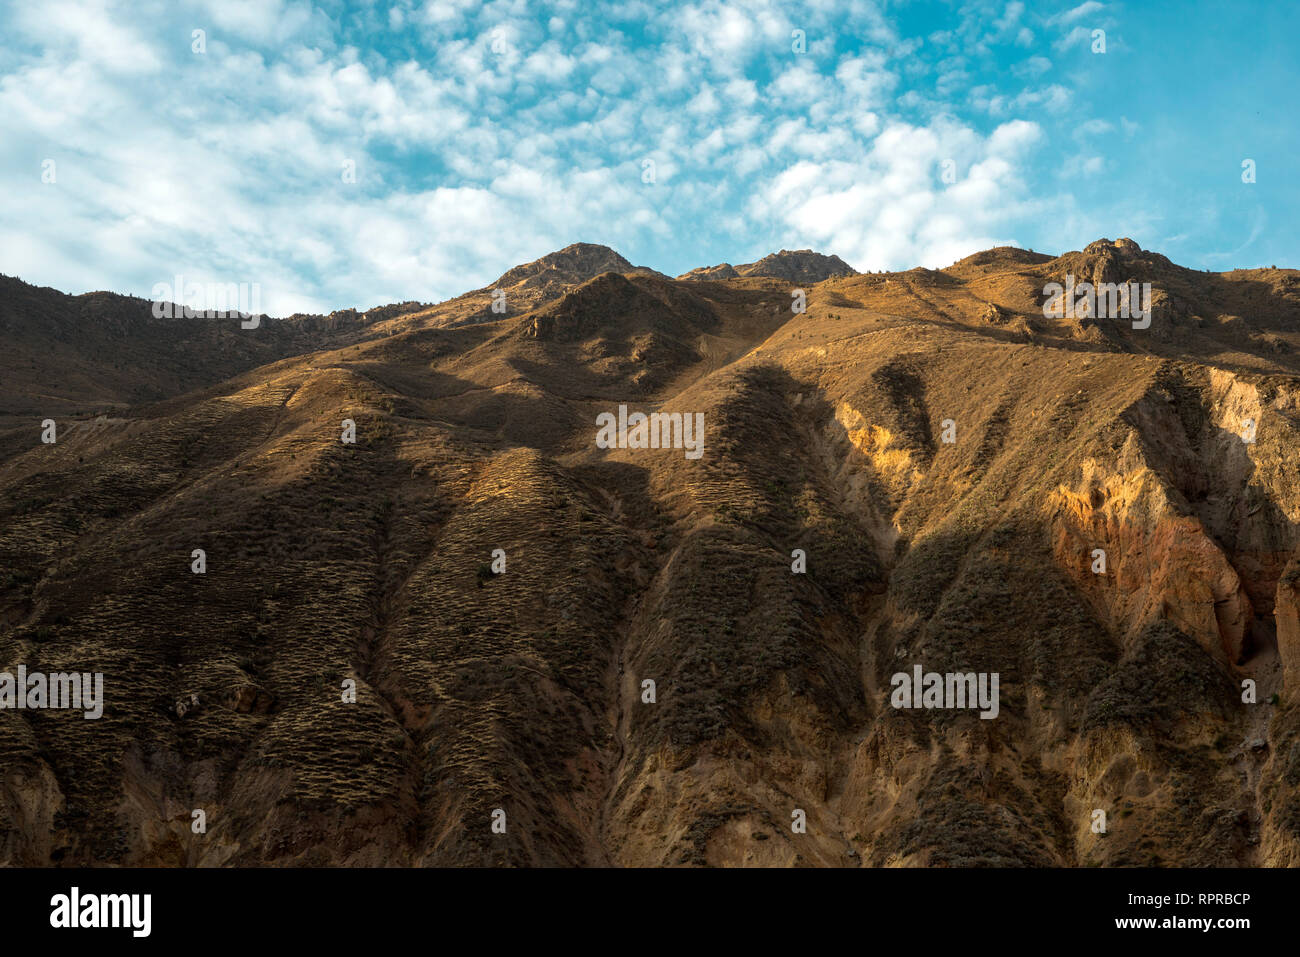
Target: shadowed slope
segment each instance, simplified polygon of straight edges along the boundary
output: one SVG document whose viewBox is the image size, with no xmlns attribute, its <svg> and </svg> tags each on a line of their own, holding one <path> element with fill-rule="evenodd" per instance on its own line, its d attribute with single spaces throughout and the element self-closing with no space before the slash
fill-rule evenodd
<svg viewBox="0 0 1300 957">
<path fill-rule="evenodd" d="M 791 312 L 793 279 L 754 274 L 674 281 L 582 244 L 504 274 L 507 312 L 491 312 L 491 290 L 350 327 L 308 353 L 257 358 L 258 340 L 218 337 L 210 377 L 177 375 L 165 401 L 120 408 L 99 420 L 32 408 L 0 434 L 0 669 L 103 671 L 104 718 L 48 709 L 0 712 L 0 861 L 16 864 L 443 864 L 1294 865 L 1300 862 L 1299 748 L 1300 388 L 1294 270 L 1197 274 L 1121 240 L 1054 258 L 1001 247 L 941 269 L 806 279 L 807 312 Z M 1153 283 L 1153 324 L 1044 317 L 1042 289 L 1065 276 Z M 924 671 L 999 673 L 999 713 L 891 708 L 892 677 Z M 704 415 L 704 451 L 597 447 L 596 416 L 618 410 Z M 58 443 L 39 442 L 43 415 L 58 419 Z M 207 834 L 190 831 L 194 808 L 207 811 Z M 1242 680 L 1257 682 L 1257 703 L 1242 702 Z M 192 573 L 193 549 L 206 552 L 206 573 Z"/>
</svg>

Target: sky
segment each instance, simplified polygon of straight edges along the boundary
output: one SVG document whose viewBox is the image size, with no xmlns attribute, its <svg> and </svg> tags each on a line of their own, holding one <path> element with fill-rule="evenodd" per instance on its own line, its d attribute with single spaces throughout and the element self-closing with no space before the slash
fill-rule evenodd
<svg viewBox="0 0 1300 957">
<path fill-rule="evenodd" d="M 941 268 L 974 251 L 1007 243 L 1054 254 L 1122 235 L 1196 269 L 1300 265 L 1300 133 L 1295 104 L 1300 74 L 1291 4 L 1262 2 L 872 2 L 868 0 L 629 2 L 416 2 L 0 0 L 0 273 L 73 293 L 106 290 L 147 297 L 159 282 L 256 283 L 269 315 L 444 299 L 487 284 L 509 268 L 578 241 L 608 244 L 633 262 L 674 275 L 698 266 L 750 262 L 782 247 L 835 253 L 859 270 Z"/>
</svg>

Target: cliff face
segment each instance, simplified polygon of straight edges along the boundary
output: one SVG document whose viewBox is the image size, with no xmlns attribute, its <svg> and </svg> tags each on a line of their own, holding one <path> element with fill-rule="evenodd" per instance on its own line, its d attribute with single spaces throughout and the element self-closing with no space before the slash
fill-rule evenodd
<svg viewBox="0 0 1300 957">
<path fill-rule="evenodd" d="M 1077 556 L 1078 583 L 1112 627 L 1130 634 L 1156 619 L 1170 619 L 1226 663 L 1237 664 L 1263 643 L 1272 643 L 1278 580 L 1292 552 L 1297 502 L 1289 446 L 1296 405 L 1295 391 L 1289 384 L 1273 389 L 1273 401 L 1265 403 L 1259 387 L 1228 372 L 1168 369 L 1159 374 L 1152 389 L 1124 414 L 1134 427 L 1116 454 L 1084 463 L 1078 489 L 1060 488 L 1050 504 L 1056 522 L 1055 553 L 1068 568 L 1070 555 Z M 1090 573 L 1090 548 L 1100 548 L 1117 557 L 1108 573 Z M 1264 420 L 1267 405 L 1283 428 L 1262 435 L 1251 424 Z"/>
<path fill-rule="evenodd" d="M 506 312 L 492 312 L 494 286 L 433 307 L 392 310 L 310 351 L 174 385 L 150 405 L 117 404 L 95 418 L 53 410 L 59 440 L 42 445 L 39 411 L 4 419 L 0 440 L 0 670 L 102 672 L 104 717 L 54 710 L 0 710 L 0 863 L 19 864 L 1213 865 L 1300 865 L 1300 322 L 1291 270 L 1196 274 L 1121 239 L 1057 258 L 1002 247 L 942 269 L 866 275 L 740 274 L 695 283 L 638 270 L 604 247 L 574 247 L 505 274 Z M 1153 323 L 1044 315 L 1042 289 L 1070 275 L 1153 283 Z M 597 444 L 597 416 L 625 412 L 704 417 L 703 451 Z M 998 709 L 893 706 L 896 676 L 922 672 L 998 675 Z M 279 345 L 271 325 L 241 344 L 237 362 Z M 793 283 L 806 290 L 808 311 L 791 313 Z M 74 381 L 49 398 L 77 407 Z"/>
</svg>

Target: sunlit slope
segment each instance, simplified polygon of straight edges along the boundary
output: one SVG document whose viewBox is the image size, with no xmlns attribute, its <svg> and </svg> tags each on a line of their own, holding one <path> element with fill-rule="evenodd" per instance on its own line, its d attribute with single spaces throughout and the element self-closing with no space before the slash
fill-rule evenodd
<svg viewBox="0 0 1300 957">
<path fill-rule="evenodd" d="M 0 670 L 103 672 L 104 717 L 54 710 L 0 711 L 0 861 L 13 864 L 377 864 L 1300 865 L 1300 541 L 1300 379 L 1296 272 L 1195 273 L 1121 240 L 1056 258 L 1003 247 L 938 270 L 852 275 L 801 253 L 769 256 L 761 273 L 670 279 L 583 244 L 507 272 L 495 285 L 437 306 L 402 311 L 257 360 L 261 331 L 212 345 L 211 375 L 179 379 L 145 405 L 117 386 L 101 420 L 24 391 L 0 435 Z M 892 676 L 923 670 L 999 674 L 998 712 L 891 707 Z M 1151 321 L 1045 315 L 1045 285 L 1076 281 L 1151 283 Z M 597 417 L 622 411 L 704 416 L 703 450 L 599 446 Z M 79 361 L 121 364 L 110 343 Z M 41 442 L 44 418 L 56 419 L 57 442 Z"/>
</svg>

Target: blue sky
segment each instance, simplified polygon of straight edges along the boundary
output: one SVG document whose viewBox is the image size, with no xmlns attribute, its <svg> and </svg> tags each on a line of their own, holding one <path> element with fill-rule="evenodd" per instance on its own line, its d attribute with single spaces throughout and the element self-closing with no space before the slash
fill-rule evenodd
<svg viewBox="0 0 1300 957">
<path fill-rule="evenodd" d="M 0 29 L 0 272 L 72 292 L 105 289 L 144 296 L 179 272 L 187 281 L 259 283 L 263 308 L 274 315 L 412 300 L 436 301 L 487 283 L 509 267 L 576 241 L 608 243 L 634 262 L 675 274 L 696 266 L 750 261 L 781 247 L 834 252 L 860 270 L 946 265 L 980 248 L 1007 243 L 1055 253 L 1122 234 L 1194 268 L 1300 264 L 1300 134 L 1293 101 L 1300 79 L 1292 12 L 1282 3 L 792 2 L 486 2 L 306 3 L 287 0 L 2 2 Z M 1255 161 L 1256 183 L 1242 183 L 1242 162 Z M 1093 52 L 1095 30 L 1105 31 L 1105 53 Z"/>
</svg>

